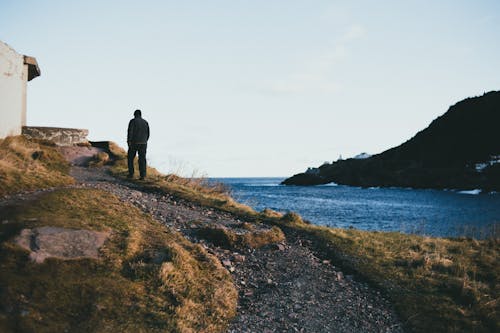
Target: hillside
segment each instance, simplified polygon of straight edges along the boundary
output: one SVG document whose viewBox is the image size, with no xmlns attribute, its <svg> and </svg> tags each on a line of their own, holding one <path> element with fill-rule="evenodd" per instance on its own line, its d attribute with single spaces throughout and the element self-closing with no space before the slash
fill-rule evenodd
<svg viewBox="0 0 500 333">
<path fill-rule="evenodd" d="M 107 142 L 94 143 L 100 150 L 89 146 L 58 148 L 46 142 L 37 142 L 16 137 L 0 140 L 0 188 L 8 188 L 0 197 L 0 332 L 280 332 L 285 331 L 334 332 L 487 332 L 498 331 L 498 256 L 500 243 L 496 233 L 486 240 L 433 238 L 395 233 L 371 232 L 320 227 L 309 223 L 294 213 L 281 214 L 268 209 L 258 212 L 233 200 L 222 187 L 211 186 L 198 179 L 187 179 L 149 169 L 146 181 L 127 179 L 125 152 L 114 144 Z M 82 156 L 88 156 L 85 164 L 80 166 Z M 43 159 L 51 155 L 55 164 Z"/>
<path fill-rule="evenodd" d="M 0 142 L 0 277 L 0 332 L 219 332 L 225 329 L 236 310 L 237 294 L 230 275 L 217 258 L 198 245 L 192 243 L 175 230 L 167 228 L 129 202 L 121 200 L 110 192 L 77 184 L 71 173 L 71 166 L 52 143 L 26 140 L 22 137 L 8 137 Z"/>
<path fill-rule="evenodd" d="M 285 180 L 284 185 L 314 185 L 334 182 L 340 184 L 359 186 L 391 186 L 421 188 L 451 188 L 468 189 L 479 188 L 489 191 L 500 191 L 500 139 L 500 132 L 497 127 L 500 122 L 500 91 L 486 93 L 479 97 L 469 98 L 455 104 L 443 115 L 434 120 L 428 127 L 403 144 L 366 159 L 352 159 L 342 160 L 297 174 Z"/>
</svg>

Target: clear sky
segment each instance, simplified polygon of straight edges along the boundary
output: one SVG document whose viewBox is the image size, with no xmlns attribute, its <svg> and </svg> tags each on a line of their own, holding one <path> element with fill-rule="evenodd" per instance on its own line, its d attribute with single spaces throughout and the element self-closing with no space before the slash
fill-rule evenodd
<svg viewBox="0 0 500 333">
<path fill-rule="evenodd" d="M 301 0 L 99 1 L 38 1 L 0 0 L 0 38 L 20 53 L 36 57 L 43 75 L 30 82 L 28 90 L 28 125 L 88 128 L 91 140 L 112 140 L 126 147 L 126 127 L 135 109 L 139 107 L 150 124 L 152 133 L 148 150 L 148 161 L 162 171 L 211 176 L 288 176 L 324 162 L 353 156 L 361 152 L 378 153 L 408 139 L 459 100 L 500 88 L 500 1 L 329 1 Z"/>
</svg>

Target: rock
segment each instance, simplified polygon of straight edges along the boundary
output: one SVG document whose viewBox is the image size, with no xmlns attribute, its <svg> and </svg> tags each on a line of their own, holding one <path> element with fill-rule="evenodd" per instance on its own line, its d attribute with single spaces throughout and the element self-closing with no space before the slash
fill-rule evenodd
<svg viewBox="0 0 500 333">
<path fill-rule="evenodd" d="M 31 229 L 23 229 L 20 234 L 15 240 L 16 243 L 30 252 L 30 258 L 37 263 L 42 263 L 46 258 L 55 257 L 61 259 L 92 258 L 97 258 L 99 254 L 98 250 L 102 246 L 110 233 L 85 230 L 78 230 L 47 226 Z"/>
<path fill-rule="evenodd" d="M 243 255 L 241 255 L 236 253 L 234 254 L 233 255 L 233 259 L 235 262 L 239 262 L 240 263 L 245 261 L 246 257 Z"/>
<path fill-rule="evenodd" d="M 337 272 L 336 274 L 337 280 L 342 281 L 344 277 L 343 273 L 341 272 Z"/>
<path fill-rule="evenodd" d="M 323 260 L 322 263 L 328 265 L 332 264 L 331 263 L 331 261 L 329 260 Z"/>
<path fill-rule="evenodd" d="M 285 246 L 283 244 L 279 243 L 277 244 L 275 244 L 275 248 L 280 251 L 284 251 L 285 250 Z"/>
</svg>

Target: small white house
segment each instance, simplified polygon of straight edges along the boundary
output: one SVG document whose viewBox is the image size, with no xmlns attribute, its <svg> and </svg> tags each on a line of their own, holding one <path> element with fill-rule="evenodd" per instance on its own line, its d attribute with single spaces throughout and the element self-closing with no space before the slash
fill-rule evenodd
<svg viewBox="0 0 500 333">
<path fill-rule="evenodd" d="M 22 131 L 22 127 L 26 125 L 26 100 L 27 82 L 35 78 L 40 75 L 40 70 L 35 58 L 19 54 L 8 45 L 0 41 L 0 139 L 10 135 L 20 135 Z"/>
</svg>

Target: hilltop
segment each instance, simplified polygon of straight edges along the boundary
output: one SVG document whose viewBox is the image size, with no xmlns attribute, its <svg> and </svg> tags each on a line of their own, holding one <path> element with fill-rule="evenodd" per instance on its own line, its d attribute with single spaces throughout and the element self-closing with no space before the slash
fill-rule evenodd
<svg viewBox="0 0 500 333">
<path fill-rule="evenodd" d="M 479 188 L 489 191 L 500 191 L 500 132 L 497 127 L 500 122 L 500 91 L 493 91 L 478 97 L 468 98 L 451 106 L 447 112 L 433 121 L 429 126 L 401 145 L 368 158 L 340 160 L 331 164 L 325 164 L 317 168 L 311 168 L 307 172 L 294 175 L 282 183 L 286 185 L 315 185 L 333 182 L 341 184 L 367 187 L 374 186 L 388 186 L 443 189 L 447 188 L 464 189 L 474 189 Z"/>
</svg>

